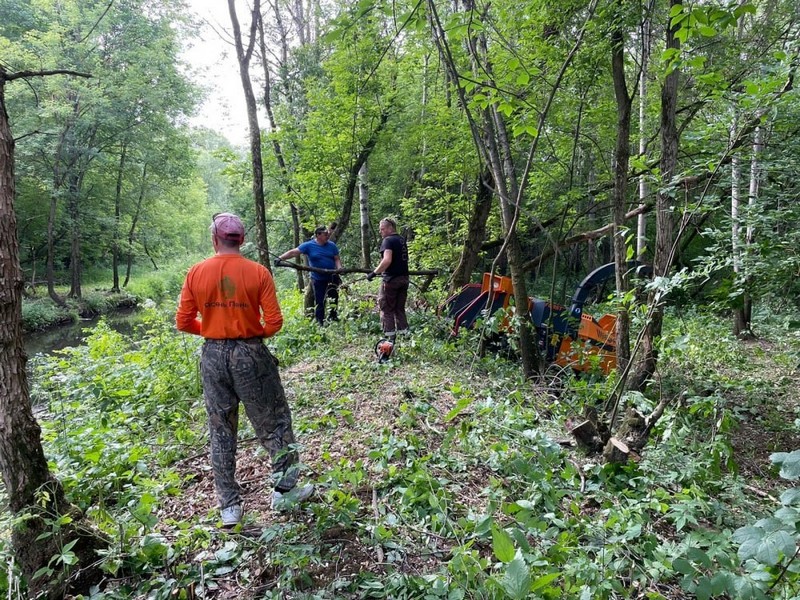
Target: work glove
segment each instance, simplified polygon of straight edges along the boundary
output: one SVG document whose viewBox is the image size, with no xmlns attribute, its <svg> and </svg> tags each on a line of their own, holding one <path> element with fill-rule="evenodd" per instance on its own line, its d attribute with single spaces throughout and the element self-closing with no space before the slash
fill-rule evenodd
<svg viewBox="0 0 800 600">
<path fill-rule="evenodd" d="M 279 257 L 276 257 L 274 260 L 274 265 L 276 266 L 280 266 L 280 264 L 282 261 L 283 260 Z"/>
<path fill-rule="evenodd" d="M 366 278 L 368 281 L 372 281 L 377 275 L 374 271 L 372 272 L 370 272 L 366 277 Z"/>
</svg>

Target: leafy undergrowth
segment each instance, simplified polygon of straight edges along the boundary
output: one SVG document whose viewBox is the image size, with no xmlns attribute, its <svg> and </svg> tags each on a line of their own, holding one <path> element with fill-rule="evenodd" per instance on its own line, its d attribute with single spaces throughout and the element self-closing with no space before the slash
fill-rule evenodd
<svg viewBox="0 0 800 600">
<path fill-rule="evenodd" d="M 675 319 L 662 348 L 661 371 L 652 396 L 628 395 L 625 400 L 647 414 L 663 395 L 674 399 L 654 430 L 641 460 L 619 468 L 574 448 L 565 427 L 588 406 L 603 407 L 615 381 L 589 377 L 550 385 L 521 381 L 517 364 L 498 356 L 476 357 L 474 336 L 448 341 L 445 324 L 423 310 L 413 313 L 413 335 L 402 338 L 390 363 L 378 364 L 372 351 L 380 333 L 369 301 L 347 305 L 342 321 L 320 329 L 300 317 L 298 297 L 284 301 L 288 324 L 270 343 L 280 361 L 306 477 L 317 486 L 312 501 L 287 514 L 270 511 L 269 462 L 244 416 L 241 420 L 238 472 L 246 509 L 244 524 L 235 531 L 220 530 L 209 466 L 204 412 L 197 368 L 198 340 L 174 333 L 166 316 L 154 314 L 140 340 L 131 340 L 100 326 L 86 346 L 39 365 L 34 398 L 44 403 L 43 435 L 53 468 L 75 501 L 113 541 L 103 559 L 108 580 L 92 594 L 97 598 L 577 598 L 793 597 L 800 593 L 800 580 L 794 559 L 800 499 L 788 481 L 800 476 L 798 405 L 797 337 L 764 334 L 757 342 L 739 343 L 727 337 L 724 324 L 699 315 Z M 67 568 L 68 548 L 52 568 Z"/>
</svg>

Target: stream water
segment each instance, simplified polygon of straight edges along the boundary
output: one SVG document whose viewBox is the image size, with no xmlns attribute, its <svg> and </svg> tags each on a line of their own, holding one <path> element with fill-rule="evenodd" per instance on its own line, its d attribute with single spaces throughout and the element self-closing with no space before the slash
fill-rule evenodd
<svg viewBox="0 0 800 600">
<path fill-rule="evenodd" d="M 29 358 L 37 354 L 48 354 L 63 348 L 80 345 L 89 334 L 90 330 L 99 322 L 100 316 L 90 319 L 81 319 L 73 323 L 38 332 L 24 333 L 24 347 Z M 131 333 L 140 319 L 137 311 L 127 311 L 105 315 L 106 322 L 114 329 L 123 333 Z"/>
</svg>

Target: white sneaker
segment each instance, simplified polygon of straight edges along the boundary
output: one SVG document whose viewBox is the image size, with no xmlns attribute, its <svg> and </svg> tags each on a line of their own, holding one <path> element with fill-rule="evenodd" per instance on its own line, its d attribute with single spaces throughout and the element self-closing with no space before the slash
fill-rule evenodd
<svg viewBox="0 0 800 600">
<path fill-rule="evenodd" d="M 242 518 L 243 513 L 241 505 L 236 504 L 227 507 L 221 510 L 221 520 L 224 527 L 233 527 L 240 523 Z"/>
<path fill-rule="evenodd" d="M 273 493 L 271 506 L 273 510 L 280 511 L 289 510 L 298 504 L 308 499 L 314 492 L 314 484 L 307 484 L 300 488 L 295 488 L 287 492 L 282 492 L 275 490 Z"/>
</svg>

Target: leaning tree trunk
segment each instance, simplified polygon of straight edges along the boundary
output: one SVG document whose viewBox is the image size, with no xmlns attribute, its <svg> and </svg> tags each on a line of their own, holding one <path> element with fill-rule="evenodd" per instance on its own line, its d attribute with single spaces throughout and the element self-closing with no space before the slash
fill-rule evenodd
<svg viewBox="0 0 800 600">
<path fill-rule="evenodd" d="M 475 203 L 469 220 L 466 238 L 463 245 L 461 255 L 450 282 L 450 292 L 454 293 L 470 281 L 472 273 L 477 265 L 480 248 L 486 238 L 486 226 L 491 209 L 493 197 L 492 190 L 493 184 L 491 171 L 486 167 L 478 178 Z"/>
<path fill-rule="evenodd" d="M 14 142 L 9 126 L 4 97 L 6 73 L 0 64 L 0 469 L 8 498 L 8 508 L 15 517 L 27 517 L 16 520 L 11 535 L 16 561 L 28 581 L 31 597 L 64 598 L 70 590 L 88 591 L 88 583 L 99 580 L 96 550 L 101 547 L 101 540 L 93 534 L 76 510 L 67 503 L 60 483 L 51 476 L 41 443 L 41 431 L 32 414 L 25 368 L 26 360 L 22 338 L 21 313 L 23 280 L 19 260 L 19 251 L 14 203 Z M 41 568 L 47 568 L 51 559 L 73 540 L 77 540 L 72 549 L 79 562 L 67 571 L 59 569 L 49 576 L 33 579 L 33 575 Z M 67 514 L 72 519 L 60 527 L 59 535 L 50 535 L 54 521 Z"/>
<path fill-rule="evenodd" d="M 381 113 L 379 121 L 371 133 L 369 138 L 353 161 L 348 172 L 344 198 L 340 213 L 337 220 L 337 234 L 340 238 L 348 227 L 359 181 L 359 176 L 362 166 L 366 164 L 378 141 L 378 139 L 388 120 L 390 107 L 386 107 Z"/>
</svg>

